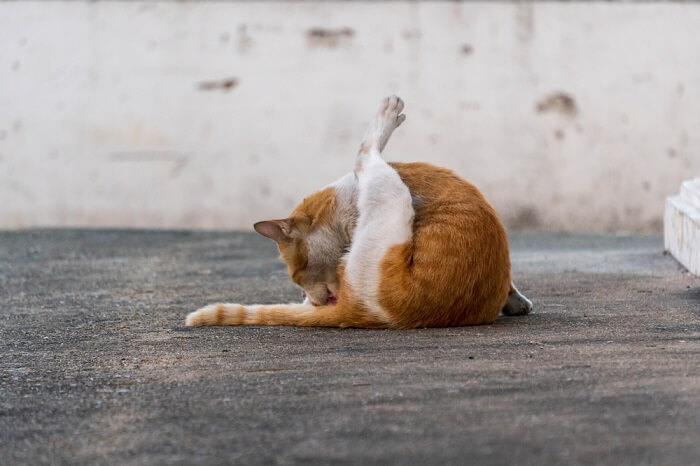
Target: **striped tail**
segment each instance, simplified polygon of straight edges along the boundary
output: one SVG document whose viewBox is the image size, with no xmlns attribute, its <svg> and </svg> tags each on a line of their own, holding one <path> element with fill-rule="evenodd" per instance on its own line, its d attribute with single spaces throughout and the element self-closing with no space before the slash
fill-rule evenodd
<svg viewBox="0 0 700 466">
<path fill-rule="evenodd" d="M 280 326 L 329 327 L 388 328 L 387 323 L 379 321 L 368 313 L 361 310 L 339 304 L 335 305 L 313 306 L 306 304 L 267 305 L 245 305 L 226 303 L 218 303 L 209 305 L 189 314 L 186 319 L 186 326 L 253 325 Z"/>
</svg>

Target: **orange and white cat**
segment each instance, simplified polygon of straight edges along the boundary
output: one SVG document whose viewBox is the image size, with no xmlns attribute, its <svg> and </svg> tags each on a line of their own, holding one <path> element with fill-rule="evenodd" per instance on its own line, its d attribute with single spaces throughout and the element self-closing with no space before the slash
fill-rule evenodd
<svg viewBox="0 0 700 466">
<path fill-rule="evenodd" d="M 306 298 L 301 304 L 266 305 L 212 304 L 187 315 L 187 326 L 222 325 L 277 325 L 374 328 L 406 328 L 474 325 L 494 322 L 501 311 L 508 315 L 528 314 L 533 304 L 511 284 L 509 254 L 506 233 L 495 212 L 476 188 L 449 170 L 423 163 L 386 163 L 380 155 L 393 131 L 404 121 L 403 102 L 395 95 L 383 100 L 367 131 L 358 153 L 354 171 L 305 199 L 286 219 L 257 222 L 254 227 L 258 233 L 275 240 L 292 280 L 304 290 Z"/>
</svg>

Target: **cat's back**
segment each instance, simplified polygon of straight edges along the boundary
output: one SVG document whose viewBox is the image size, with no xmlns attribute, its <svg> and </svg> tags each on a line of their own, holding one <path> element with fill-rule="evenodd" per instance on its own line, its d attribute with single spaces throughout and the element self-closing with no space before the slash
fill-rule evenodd
<svg viewBox="0 0 700 466">
<path fill-rule="evenodd" d="M 392 162 L 391 166 L 396 169 L 404 183 L 408 187 L 413 199 L 417 225 L 422 227 L 424 223 L 442 222 L 450 225 L 459 226 L 471 225 L 478 226 L 483 221 L 501 226 L 495 212 L 478 189 L 473 185 L 448 169 L 425 163 L 404 163 Z"/>
</svg>

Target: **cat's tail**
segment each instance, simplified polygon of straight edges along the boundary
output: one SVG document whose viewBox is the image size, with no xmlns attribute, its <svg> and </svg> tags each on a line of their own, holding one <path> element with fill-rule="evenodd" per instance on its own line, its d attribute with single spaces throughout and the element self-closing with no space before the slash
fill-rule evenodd
<svg viewBox="0 0 700 466">
<path fill-rule="evenodd" d="M 266 305 L 252 305 L 246 306 L 238 304 L 224 303 L 211 304 L 189 314 L 186 319 L 186 326 L 253 325 L 282 326 L 333 327 L 380 328 L 386 328 L 387 324 L 378 320 L 368 313 L 350 306 L 341 303 L 336 305 L 314 306 L 307 304 Z"/>
</svg>

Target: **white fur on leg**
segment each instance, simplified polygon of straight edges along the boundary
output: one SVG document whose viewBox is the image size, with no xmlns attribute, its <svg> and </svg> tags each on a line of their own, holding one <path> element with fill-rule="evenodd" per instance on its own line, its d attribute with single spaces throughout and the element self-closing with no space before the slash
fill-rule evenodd
<svg viewBox="0 0 700 466">
<path fill-rule="evenodd" d="M 368 157 L 370 151 L 374 149 L 381 153 L 393 132 L 406 118 L 401 112 L 404 106 L 403 101 L 398 97 L 394 95 L 385 98 L 379 106 L 366 132 L 358 154 L 357 168 L 356 171 L 360 170 L 363 164 Z"/>
<path fill-rule="evenodd" d="M 359 193 L 358 200 L 359 220 L 353 236 L 352 247 L 347 259 L 346 274 L 347 280 L 358 297 L 366 306 L 380 318 L 385 319 L 386 315 L 378 302 L 378 288 L 380 280 L 380 263 L 386 252 L 391 247 L 411 240 L 414 213 L 409 190 L 399 177 L 398 173 L 380 158 L 378 151 L 372 150 L 370 159 L 359 175 Z"/>
<path fill-rule="evenodd" d="M 533 308 L 533 303 L 518 290 L 512 282 L 507 300 L 502 312 L 505 315 L 525 315 L 531 312 Z"/>
<path fill-rule="evenodd" d="M 347 258 L 346 273 L 347 280 L 359 299 L 380 319 L 386 320 L 386 313 L 379 304 L 378 293 L 381 260 L 390 247 L 407 242 L 411 239 L 414 214 L 410 192 L 395 170 L 382 159 L 380 154 L 392 133 L 404 120 L 405 116 L 401 114 L 403 103 L 398 97 L 392 96 L 383 100 L 370 124 L 360 149 L 356 168 L 358 196 L 357 200 L 358 216 L 357 225 L 353 235 L 352 246 Z"/>
</svg>

